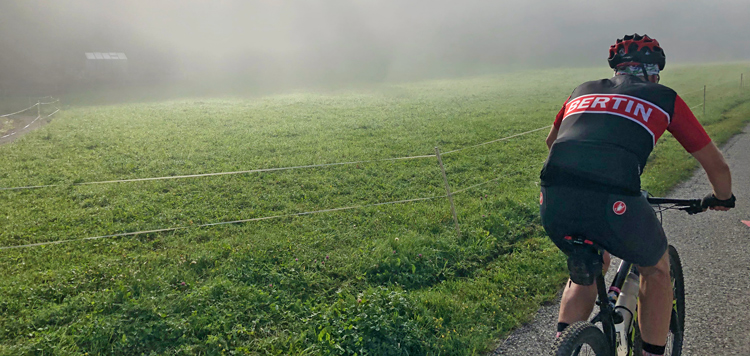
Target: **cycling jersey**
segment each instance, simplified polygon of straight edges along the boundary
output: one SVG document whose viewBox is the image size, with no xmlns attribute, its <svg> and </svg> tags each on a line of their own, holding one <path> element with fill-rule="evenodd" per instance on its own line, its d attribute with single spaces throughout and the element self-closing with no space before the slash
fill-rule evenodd
<svg viewBox="0 0 750 356">
<path fill-rule="evenodd" d="M 562 185 L 628 195 L 640 195 L 640 176 L 649 156 L 658 140 L 665 130 L 670 131 L 686 150 L 691 153 L 700 150 L 711 141 L 703 128 L 682 99 L 671 88 L 643 80 L 631 75 L 619 75 L 611 78 L 584 83 L 575 89 L 556 117 L 554 125 L 559 131 L 541 173 L 542 186 Z"/>
</svg>

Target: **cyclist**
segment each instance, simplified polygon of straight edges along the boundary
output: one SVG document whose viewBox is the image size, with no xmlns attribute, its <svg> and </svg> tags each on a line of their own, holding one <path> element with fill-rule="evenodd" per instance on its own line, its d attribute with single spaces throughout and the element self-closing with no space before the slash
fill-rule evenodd
<svg viewBox="0 0 750 356">
<path fill-rule="evenodd" d="M 580 235 L 596 242 L 612 254 L 636 264 L 641 275 L 638 312 L 644 355 L 663 355 L 669 327 L 673 296 L 670 278 L 666 236 L 653 210 L 640 192 L 640 175 L 655 144 L 665 130 L 670 131 L 683 147 L 697 159 L 707 174 L 714 191 L 705 198 L 702 205 L 717 210 L 727 210 L 734 205 L 735 198 L 731 189 L 731 174 L 722 154 L 713 143 L 684 101 L 671 89 L 658 83 L 665 64 L 665 54 L 657 41 L 646 35 L 626 35 L 610 47 L 608 62 L 616 74 L 611 78 L 588 82 L 577 87 L 557 115 L 546 141 L 550 151 L 541 173 L 540 209 L 543 226 L 554 243 L 565 253 L 570 254 L 570 246 L 563 238 L 568 235 Z M 568 324 L 586 320 L 592 311 L 596 297 L 596 285 L 584 286 L 569 281 L 563 293 L 558 320 L 558 337 Z M 609 262 L 609 254 L 604 255 L 605 272 Z"/>
</svg>

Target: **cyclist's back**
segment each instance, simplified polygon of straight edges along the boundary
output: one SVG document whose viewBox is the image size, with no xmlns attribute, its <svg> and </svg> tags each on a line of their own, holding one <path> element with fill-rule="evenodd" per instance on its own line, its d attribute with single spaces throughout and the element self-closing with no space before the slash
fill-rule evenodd
<svg viewBox="0 0 750 356">
<path fill-rule="evenodd" d="M 670 307 L 672 302 L 666 237 L 650 205 L 640 193 L 640 176 L 658 139 L 667 130 L 696 158 L 706 171 L 714 192 L 704 200 L 704 206 L 722 206 L 716 210 L 725 210 L 734 206 L 729 169 L 721 154 L 683 100 L 671 89 L 658 84 L 665 62 L 665 55 L 658 42 L 648 37 L 636 35 L 625 37 L 610 48 L 609 65 L 616 71 L 613 78 L 584 83 L 576 88 L 556 117 L 547 140 L 550 153 L 541 173 L 540 211 L 543 225 L 552 241 L 566 254 L 571 254 L 572 248 L 565 237 L 577 235 L 592 240 L 616 256 L 637 264 L 641 273 L 641 297 L 638 311 L 644 355 L 662 355 L 669 327 Z M 563 293 L 558 322 L 558 334 L 569 324 L 586 319 L 591 312 L 596 296 L 596 287 L 575 284 L 570 280 Z"/>
<path fill-rule="evenodd" d="M 649 82 L 633 75 L 623 74 L 609 79 L 587 82 L 576 88 L 556 118 L 554 125 L 559 131 L 541 175 L 543 186 L 559 185 L 574 186 L 627 195 L 640 195 L 640 175 L 656 142 L 665 130 L 670 130 L 689 152 L 697 151 L 711 141 L 681 98 L 671 89 L 665 86 Z"/>
</svg>

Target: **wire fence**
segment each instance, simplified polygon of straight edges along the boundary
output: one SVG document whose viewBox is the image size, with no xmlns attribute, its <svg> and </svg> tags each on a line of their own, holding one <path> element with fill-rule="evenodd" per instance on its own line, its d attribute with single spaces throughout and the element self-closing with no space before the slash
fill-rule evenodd
<svg viewBox="0 0 750 356">
<path fill-rule="evenodd" d="M 77 186 L 137 182 L 194 178 L 230 175 L 236 175 L 256 173 L 282 171 L 298 169 L 315 168 L 372 163 L 427 158 L 436 158 L 435 154 L 410 156 L 380 159 L 330 163 L 271 168 L 256 169 L 239 171 L 221 172 L 184 175 L 153 177 L 111 180 L 73 183 L 69 184 L 56 184 L 9 187 L 0 187 L 0 191 L 9 190 L 22 190 L 48 188 L 66 186 Z M 442 153 L 444 155 L 490 144 L 500 142 L 546 129 L 552 128 L 550 124 L 546 126 L 490 141 Z"/>
<path fill-rule="evenodd" d="M 420 156 L 411 156 L 392 158 L 332 163 L 294 166 L 273 168 L 257 169 L 240 171 L 222 172 L 185 175 L 140 178 L 112 180 L 74 183 L 69 185 L 74 186 L 121 183 L 166 180 L 192 178 L 210 177 L 214 176 L 235 175 L 268 172 L 272 172 L 299 169 L 329 167 L 336 166 L 360 164 L 393 161 L 436 157 L 433 155 L 422 155 Z M 54 184 L 50 185 L 44 185 L 28 186 L 0 188 L 0 191 L 7 190 L 21 190 L 47 188 L 65 186 L 67 184 Z"/>
<path fill-rule="evenodd" d="M 707 88 L 713 88 L 725 85 L 732 83 L 738 83 L 738 81 L 736 80 L 726 80 L 728 81 L 724 81 L 710 85 L 705 85 L 701 88 L 685 92 L 678 92 L 681 96 L 685 96 L 703 91 Z M 740 87 L 742 87 L 742 75 L 740 81 L 739 79 Z"/>
<path fill-rule="evenodd" d="M 696 93 L 703 92 L 703 101 L 700 103 L 690 107 L 691 111 L 702 107 L 703 109 L 702 114 L 705 118 L 706 113 L 706 109 L 707 93 L 708 89 L 711 89 L 733 83 L 737 85 L 738 81 L 736 80 L 727 80 L 715 84 L 709 85 L 704 85 L 702 88 L 686 92 L 678 93 L 682 97 L 690 95 Z M 739 88 L 742 89 L 744 86 L 743 79 L 744 81 L 744 74 L 741 73 L 739 80 Z"/>
<path fill-rule="evenodd" d="M 239 224 L 267 220 L 302 216 L 322 213 L 360 209 L 379 206 L 417 202 L 446 198 L 450 200 L 451 208 L 457 232 L 460 236 L 459 224 L 452 196 L 498 181 L 504 177 L 498 177 L 451 192 L 450 185 L 443 166 L 441 156 L 508 140 L 531 134 L 546 129 L 550 129 L 552 125 L 548 125 L 501 138 L 448 151 L 441 154 L 437 146 L 435 154 L 380 159 L 306 165 L 227 172 L 222 172 L 171 176 L 125 179 L 64 184 L 41 185 L 0 188 L 0 191 L 11 190 L 24 190 L 56 187 L 69 185 L 74 186 L 151 181 L 193 178 L 271 172 L 302 169 L 328 167 L 357 164 L 429 158 L 436 158 L 442 171 L 446 190 L 445 195 L 375 203 L 287 214 L 221 222 L 129 232 L 97 236 L 9 246 L 0 246 L 0 250 L 14 249 L 59 244 L 70 242 L 102 239 L 116 237 L 134 236 L 155 233 L 171 232 L 193 228 L 201 228 L 224 225 Z M 29 110 L 40 105 L 49 105 L 60 101 L 56 100 L 49 103 L 38 103 L 24 110 Z M 692 110 L 701 106 L 705 107 L 705 94 L 704 102 L 689 108 Z M 711 88 L 730 83 L 728 81 L 712 85 Z M 46 117 L 53 116 L 59 109 Z M 708 87 L 701 89 L 705 93 Z"/>
<path fill-rule="evenodd" d="M 341 211 L 366 208 L 371 207 L 406 203 L 438 199 L 447 197 L 447 194 L 442 196 L 438 196 L 403 200 L 345 207 L 336 208 L 305 212 L 280 215 L 255 218 L 221 222 L 179 227 L 167 228 L 152 230 L 131 232 L 74 239 L 35 243 L 23 245 L 10 246 L 0 247 L 0 250 L 16 249 L 23 248 L 58 244 L 77 241 L 93 240 L 106 238 L 132 236 L 154 233 L 172 232 L 185 229 L 209 227 L 215 226 L 236 224 L 275 219 L 294 217 L 329 212 Z"/>
<path fill-rule="evenodd" d="M 37 103 L 34 104 L 22 110 L 7 114 L 1 115 L 0 114 L 0 118 L 6 118 L 18 115 L 30 111 L 35 108 L 37 109 L 36 115 L 37 114 L 36 118 L 29 123 L 25 125 L 22 129 L 14 131 L 9 134 L 4 135 L 0 137 L 0 139 L 7 138 L 15 135 L 29 128 L 33 124 L 39 120 L 48 118 L 54 115 L 60 111 L 59 107 L 55 106 L 54 107 L 55 110 L 50 114 L 43 116 L 42 111 L 43 106 L 54 106 L 52 105 L 57 104 L 61 101 L 48 96 L 49 97 L 43 97 L 38 99 Z M 46 102 L 42 102 L 41 99 L 52 99 L 52 101 Z"/>
<path fill-rule="evenodd" d="M 29 107 L 19 111 L 8 114 L 0 115 L 0 117 L 8 117 L 16 115 L 30 110 L 37 107 L 40 104 L 38 103 L 35 104 Z"/>
<path fill-rule="evenodd" d="M 245 223 L 259 221 L 316 214 L 321 213 L 359 209 L 387 205 L 399 204 L 432 200 L 443 198 L 448 198 L 467 191 L 496 181 L 503 177 L 499 177 L 452 192 L 446 178 L 446 184 L 447 194 L 438 196 L 417 198 L 335 208 L 296 213 L 247 219 L 220 222 L 189 226 L 174 227 L 97 236 L 36 243 L 1 247 L 0 250 L 14 249 L 59 244 L 70 242 L 92 240 L 115 237 L 134 236 L 154 233 L 171 232 L 186 229 Z M 174 179 L 191 178 L 279 171 L 298 169 L 380 162 L 427 158 L 439 158 L 440 154 L 438 150 L 436 154 L 382 159 L 297 166 L 250 170 L 244 171 L 211 173 L 188 175 L 116 180 L 93 182 L 74 183 L 70 185 L 86 185 L 120 183 Z M 454 153 L 462 150 L 504 141 L 533 133 L 552 127 L 548 125 L 543 127 L 451 151 L 445 153 Z M 54 185 L 45 185 L 18 187 L 0 188 L 0 190 L 22 190 L 66 186 L 64 183 Z M 455 223 L 458 227 L 458 221 L 454 214 Z"/>
</svg>

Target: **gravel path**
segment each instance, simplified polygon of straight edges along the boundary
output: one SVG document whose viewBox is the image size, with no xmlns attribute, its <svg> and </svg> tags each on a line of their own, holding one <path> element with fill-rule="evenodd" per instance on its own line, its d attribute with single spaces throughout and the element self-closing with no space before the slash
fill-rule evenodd
<svg viewBox="0 0 750 356">
<path fill-rule="evenodd" d="M 683 355 L 693 356 L 730 355 L 750 355 L 750 306 L 750 293 L 746 293 L 743 286 L 750 276 L 750 227 L 741 222 L 750 220 L 750 201 L 747 194 L 750 190 L 750 125 L 721 148 L 732 170 L 734 192 L 738 199 L 736 208 L 726 212 L 711 211 L 691 216 L 679 211 L 668 211 L 664 213 L 664 227 L 670 243 L 676 247 L 682 259 L 686 289 L 686 325 Z M 533 321 L 521 327 L 508 337 L 491 355 L 545 355 L 549 353 L 556 326 L 559 298 L 556 302 L 541 308 Z M 711 191 L 704 170 L 698 170 L 690 180 L 678 186 L 667 196 L 678 198 L 692 198 L 701 197 Z M 613 266 L 610 270 L 610 276 L 617 267 Z"/>
</svg>

